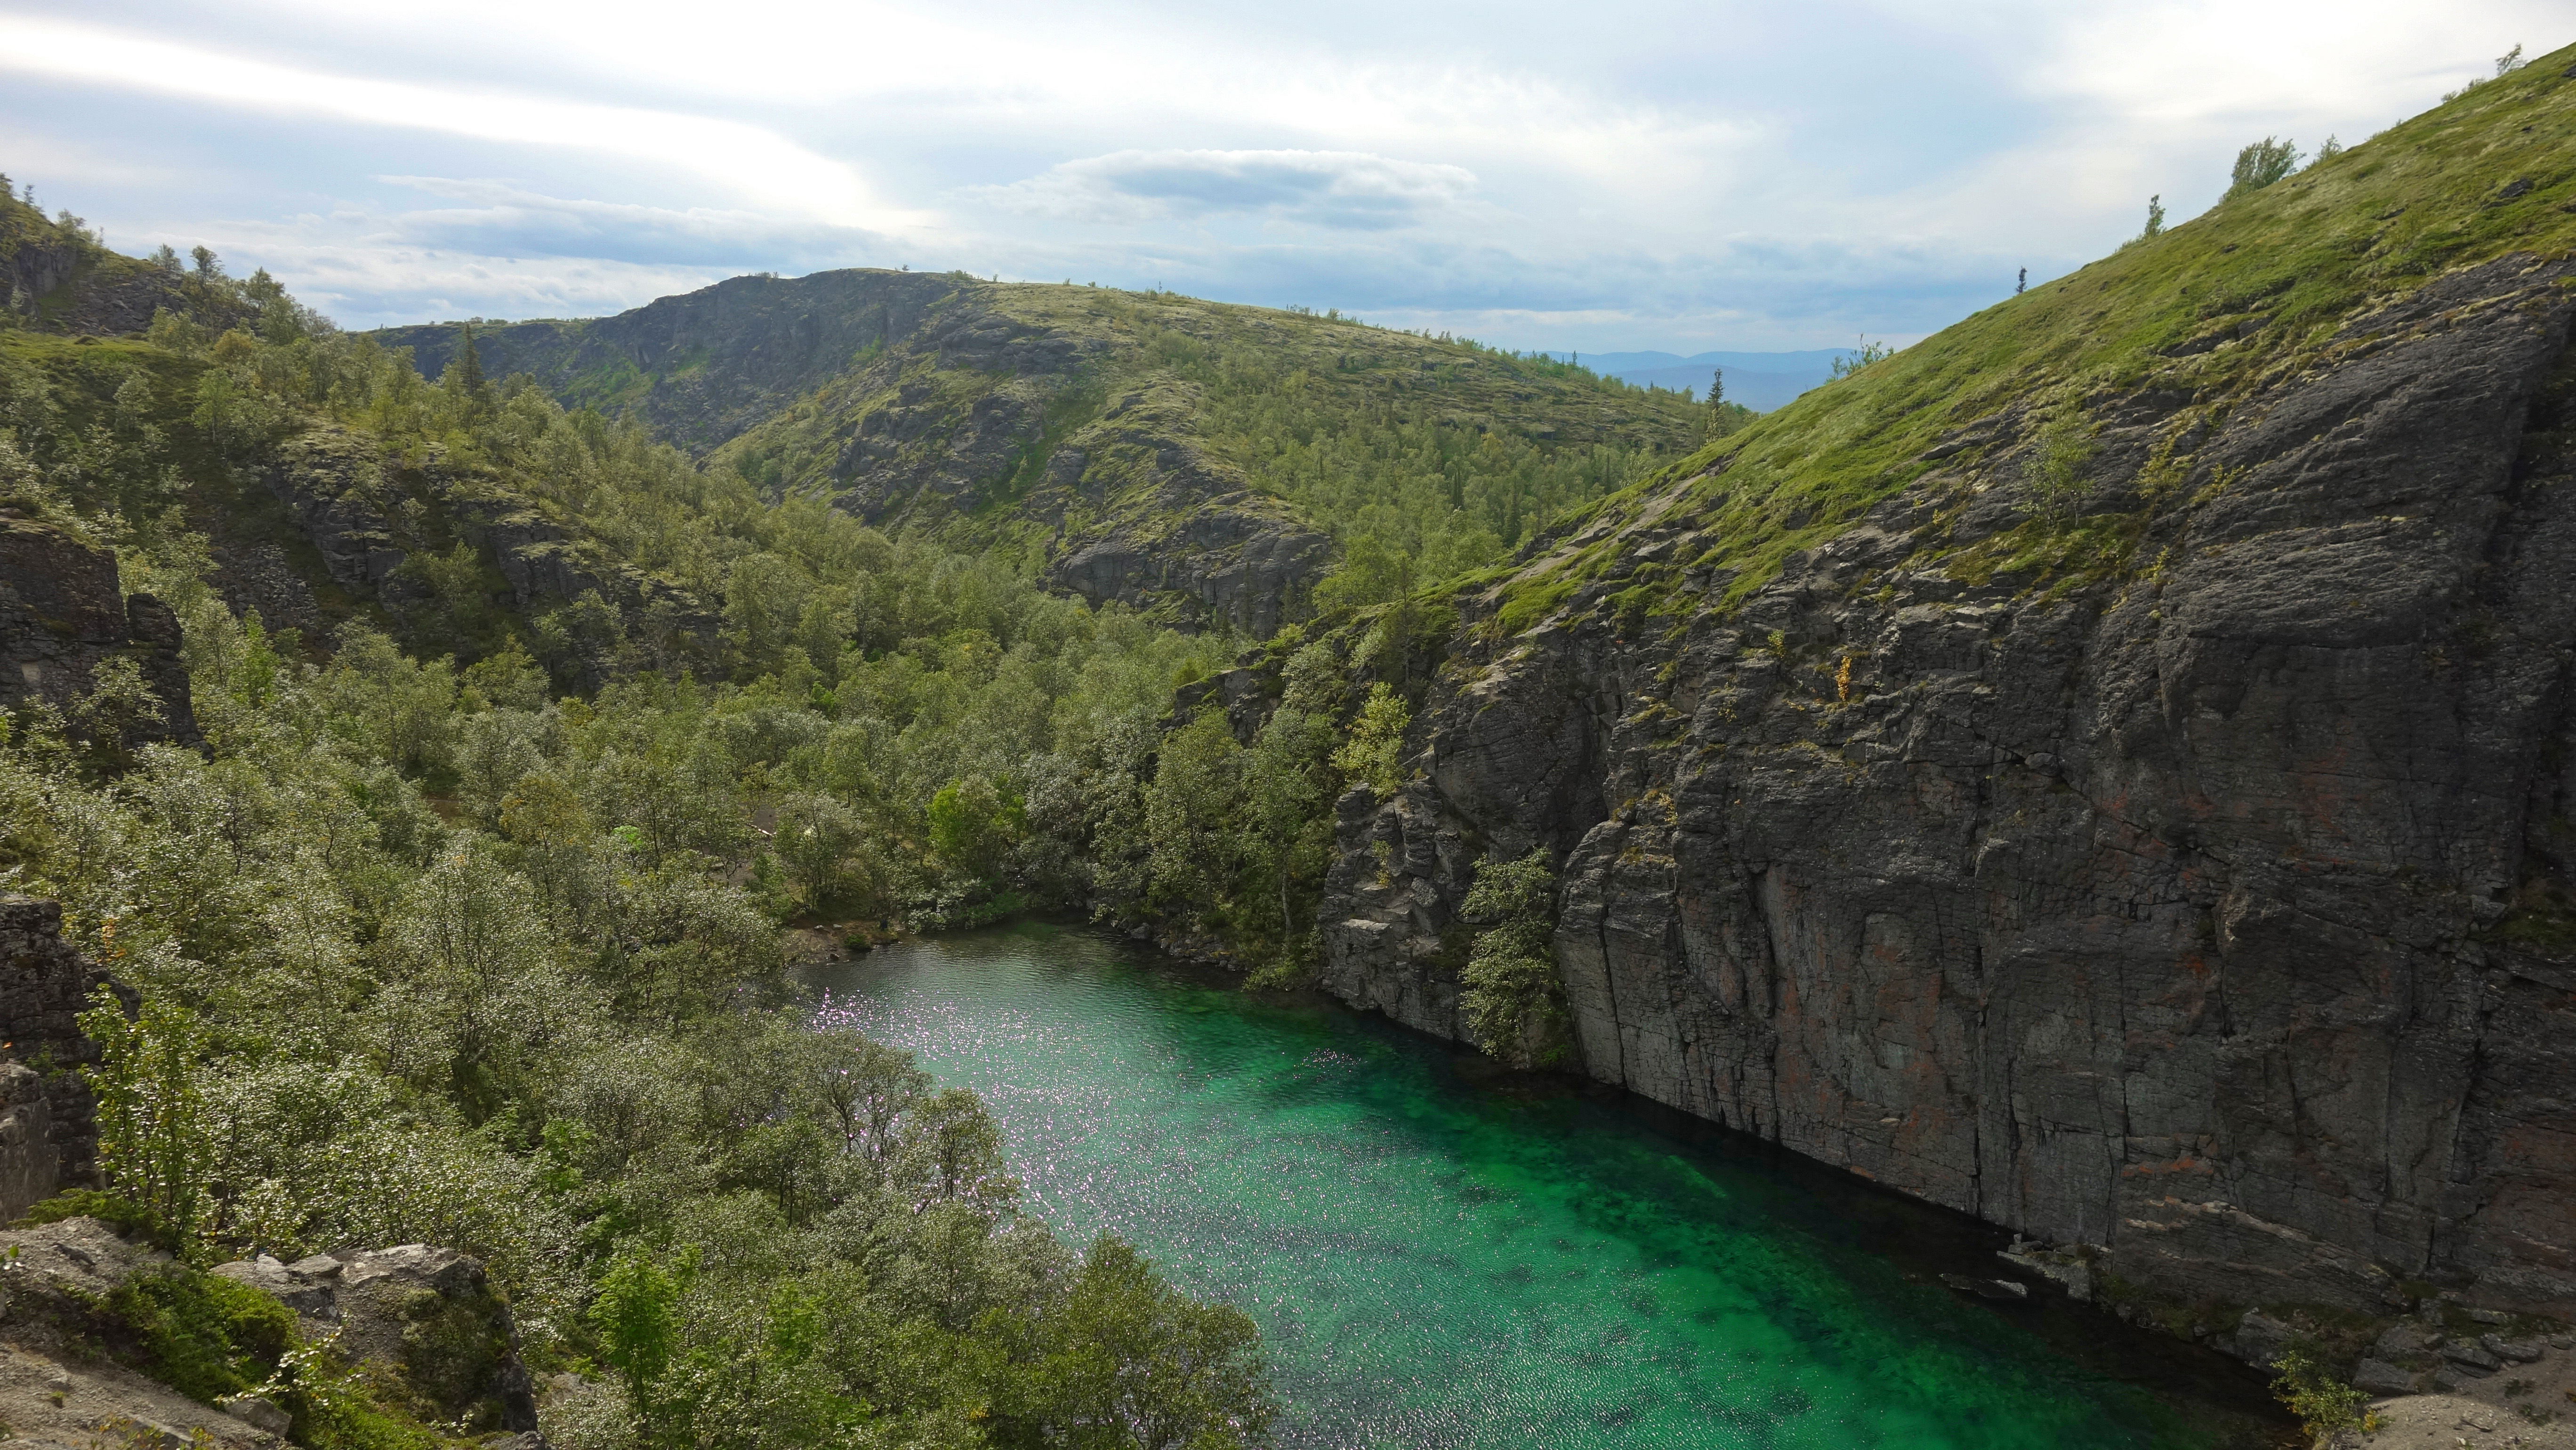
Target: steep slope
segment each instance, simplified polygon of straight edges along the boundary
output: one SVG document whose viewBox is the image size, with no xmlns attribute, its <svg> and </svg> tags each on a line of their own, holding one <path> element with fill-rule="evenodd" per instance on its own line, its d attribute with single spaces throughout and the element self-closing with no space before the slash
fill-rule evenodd
<svg viewBox="0 0 2576 1450">
<path fill-rule="evenodd" d="M 1479 864 L 1542 849 L 1561 867 L 1557 935 L 1570 1051 L 1586 1073 L 2096 1258 L 2117 1293 L 2164 1295 L 2178 1326 L 2222 1324 L 2214 1307 L 2297 1301 L 2384 1313 L 2427 1279 L 2486 1301 L 2564 1313 L 2576 1305 L 2576 889 L 2570 875 L 2576 579 L 2576 49 L 2497 80 L 2306 172 L 1984 313 L 1801 401 L 1621 495 L 1451 597 L 1459 616 L 1407 737 L 1412 779 L 1388 799 L 1346 796 L 1322 920 L 1328 988 L 1426 1031 L 1459 1037 L 1460 910 Z"/>
<path fill-rule="evenodd" d="M 1055 586 L 1097 602 L 1117 598 L 1186 625 L 1224 624 L 1262 636 L 1293 616 L 1371 501 L 1329 496 L 1318 475 L 1367 471 L 1389 495 L 1415 485 L 1445 497 L 1460 523 L 1441 539 L 1399 541 L 1433 571 L 1486 561 L 1546 515 L 1592 497 L 1699 440 L 1705 415 L 1674 394 L 1632 389 L 1573 367 L 1321 317 L 1086 287 L 986 283 L 961 275 L 847 270 L 793 280 L 748 276 L 606 319 L 493 326 L 476 335 L 477 363 L 488 377 L 526 371 L 565 404 L 633 409 L 662 435 L 776 490 L 822 495 L 873 523 L 934 525 L 1036 551 Z M 376 334 L 386 345 L 411 348 L 425 375 L 440 377 L 465 335 L 460 327 L 413 327 Z"/>
</svg>

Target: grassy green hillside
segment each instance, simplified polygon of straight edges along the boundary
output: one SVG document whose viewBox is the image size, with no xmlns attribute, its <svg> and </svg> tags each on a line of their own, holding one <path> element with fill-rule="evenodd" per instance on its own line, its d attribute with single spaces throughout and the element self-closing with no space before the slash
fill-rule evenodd
<svg viewBox="0 0 2576 1450">
<path fill-rule="evenodd" d="M 1614 525 L 1656 513 L 1659 526 L 1703 528 L 1715 542 L 1700 558 L 1674 561 L 1666 578 L 1695 563 L 1728 572 L 1727 601 L 1741 598 L 1773 575 L 1784 557 L 1835 537 L 1876 504 L 1937 469 L 1958 469 L 2057 420 L 2053 442 L 2067 460 L 2083 458 L 2088 409 L 2115 395 L 2175 391 L 2192 400 L 2167 428 L 2170 441 L 2219 419 L 2257 388 L 2376 346 L 2341 329 L 2348 316 L 2398 300 L 2448 271 L 2520 252 L 2560 258 L 2576 237 L 2576 46 L 2484 83 L 2359 145 L 1978 314 L 1664 467 L 1560 529 L 1557 536 L 1592 535 L 1592 543 L 1549 551 L 1505 585 L 1504 626 L 1531 624 L 1580 584 L 1619 567 Z M 1983 545 L 1967 566 L 2086 570 L 2121 564 L 2139 520 L 2099 514 L 2067 529 L 2029 525 Z"/>
<path fill-rule="evenodd" d="M 1362 534 L 1423 555 L 1433 576 L 1457 555 L 1489 554 L 1558 509 L 1622 485 L 1636 469 L 1696 444 L 1705 412 L 1672 393 L 1636 389 L 1570 365 L 1318 316 L 1087 287 L 966 284 L 958 305 L 983 307 L 1024 327 L 1075 340 L 1090 361 L 1051 394 L 1045 431 L 984 498 L 1005 501 L 1041 479 L 1056 444 L 1095 421 L 1117 396 L 1159 386 L 1177 387 L 1194 415 L 1186 423 L 1210 454 L 1343 540 Z M 723 456 L 785 488 L 832 487 L 837 445 L 930 369 L 887 362 L 859 368 L 727 446 Z M 940 377 L 951 407 L 970 408 L 992 388 L 988 376 Z"/>
</svg>

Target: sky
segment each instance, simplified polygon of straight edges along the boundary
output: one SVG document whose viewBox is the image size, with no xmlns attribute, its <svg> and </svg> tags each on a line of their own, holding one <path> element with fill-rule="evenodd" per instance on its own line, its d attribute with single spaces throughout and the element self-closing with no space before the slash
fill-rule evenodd
<svg viewBox="0 0 2576 1450">
<path fill-rule="evenodd" d="M 984 3 L 590 0 L 230 0 L 223 6 L 0 0 L 0 170 L 132 252 L 207 244 L 240 273 L 261 265 L 342 325 L 606 314 L 743 273 L 882 266 L 1175 291 L 1553 350 L 1771 350 L 1911 342 L 2011 292 L 2082 265 L 2137 231 L 2152 193 L 2178 222 L 2216 201 L 2238 146 L 2266 135 L 2354 143 L 2436 102 L 2518 42 L 2537 55 L 2576 37 L 2564 0 L 2293 3 L 2247 0 L 1662 3 Z"/>
</svg>

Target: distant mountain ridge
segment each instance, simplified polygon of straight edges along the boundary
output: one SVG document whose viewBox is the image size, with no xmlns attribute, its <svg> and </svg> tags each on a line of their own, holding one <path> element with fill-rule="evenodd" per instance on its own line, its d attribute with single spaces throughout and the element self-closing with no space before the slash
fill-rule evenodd
<svg viewBox="0 0 2576 1450">
<path fill-rule="evenodd" d="M 1539 519 L 1617 488 L 1646 465 L 1684 454 L 1705 436 L 1704 409 L 1561 363 L 1314 315 L 1091 287 L 986 282 L 964 274 L 845 269 L 795 279 L 743 276 L 607 318 L 496 323 L 474 330 L 479 369 L 494 378 L 524 372 L 566 406 L 633 412 L 665 440 L 734 469 L 773 493 L 823 497 L 875 525 L 963 530 L 981 547 L 1007 536 L 1040 553 L 1049 584 L 1097 603 L 1115 599 L 1185 627 L 1230 626 L 1263 638 L 1297 616 L 1355 527 L 1436 575 L 1497 563 Z M 374 332 L 384 345 L 409 349 L 425 377 L 442 378 L 468 331 L 432 323 Z M 1436 515 L 1448 533 L 1403 538 L 1401 519 Z M 1405 486 L 1446 500 L 1388 509 Z"/>
<path fill-rule="evenodd" d="M 1566 355 L 1594 371 L 1635 386 L 1677 391 L 1688 389 L 1695 398 L 1705 399 L 1712 372 L 1724 371 L 1727 399 L 1763 412 L 1784 406 L 1804 392 L 1829 380 L 1833 361 L 1857 355 L 1852 349 L 1836 349 L 1776 352 L 1708 351 L 1686 357 L 1662 351 L 1631 351 Z"/>
</svg>

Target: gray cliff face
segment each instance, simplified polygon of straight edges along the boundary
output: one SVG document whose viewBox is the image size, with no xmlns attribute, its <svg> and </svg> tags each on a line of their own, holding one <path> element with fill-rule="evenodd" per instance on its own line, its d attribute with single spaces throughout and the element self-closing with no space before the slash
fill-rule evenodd
<svg viewBox="0 0 2576 1450">
<path fill-rule="evenodd" d="M 152 595 L 123 595 L 113 554 L 11 510 L 0 512 L 0 709 L 40 700 L 65 707 L 93 687 L 96 666 L 113 657 L 131 658 L 161 703 L 162 725 L 149 736 L 197 744 L 187 673 L 180 656 L 181 630 L 173 610 Z"/>
<path fill-rule="evenodd" d="M 1028 509 L 1059 527 L 1045 576 L 1052 586 L 1100 605 L 1113 599 L 1144 610 L 1163 602 L 1180 623 L 1227 625 L 1253 637 L 1265 637 L 1302 611 L 1305 594 L 1333 560 L 1331 538 L 1298 520 L 1282 500 L 1253 490 L 1242 471 L 1208 455 L 1192 439 L 1190 388 L 1166 385 L 1113 399 L 1098 420 L 1076 433 L 1056 453 Z"/>
<path fill-rule="evenodd" d="M 1727 610 L 1710 605 L 1730 580 L 1685 570 L 1682 618 L 1622 619 L 1609 604 L 1624 578 L 1595 581 L 1528 634 L 1495 640 L 1492 596 L 1473 600 L 1410 738 L 1417 777 L 1394 799 L 1346 798 L 1322 917 L 1328 988 L 1424 1031 L 1458 1037 L 1456 914 L 1479 859 L 1544 847 L 1561 866 L 1558 953 L 1583 1072 L 2044 1240 L 2101 1247 L 2114 1274 L 2184 1298 L 2389 1308 L 2408 1277 L 2551 1313 L 2576 1308 L 2576 933 L 2568 932 L 2576 746 L 2567 677 L 2576 637 L 2576 373 L 2569 363 L 2570 270 L 2518 257 L 2452 276 L 2344 331 L 2355 348 L 2186 433 L 2187 478 L 2158 487 L 2149 446 L 2193 401 L 2158 394 L 2090 399 L 2101 447 L 2086 508 L 2144 519 L 2135 568 L 2054 580 L 1965 569 L 1939 556 L 2017 524 L 2032 422 L 2006 412 L 1959 435 L 1963 453 Z M 1629 566 L 1702 552 L 1647 506 L 1617 540 Z"/>
<path fill-rule="evenodd" d="M 146 263 L 113 254 L 93 244 L 64 238 L 45 242 L 24 242 L 0 255 L 0 305 L 19 300 L 23 322 L 40 330 L 72 335 L 120 335 L 143 332 L 161 307 L 188 312 L 195 300 L 176 277 Z M 230 322 L 230 315 L 206 319 Z"/>
<path fill-rule="evenodd" d="M 315 427 L 286 440 L 262 463 L 261 478 L 296 530 L 317 552 L 322 574 L 350 599 L 374 599 L 393 611 L 438 609 L 436 596 L 403 567 L 414 555 L 465 541 L 489 558 L 509 590 L 500 600 L 521 611 L 537 610 L 595 595 L 631 617 L 652 616 L 671 633 L 711 645 L 719 620 L 696 597 L 670 581 L 612 560 L 595 544 L 470 471 L 452 468 L 436 449 L 416 468 L 383 458 L 375 440 L 337 427 Z M 247 550 L 219 576 L 236 608 L 260 607 L 267 622 L 314 629 L 320 621 L 309 591 L 289 572 L 273 544 L 264 555 Z"/>
<path fill-rule="evenodd" d="M 132 1011 L 135 996 L 61 938 L 61 906 L 49 900 L 0 893 L 0 1033 L 6 1033 L 7 1059 L 0 1062 L 0 1215 L 11 1221 L 62 1187 L 95 1183 L 97 1142 L 93 1096 L 77 1069 L 100 1060 L 97 1045 L 81 1032 L 76 1020 L 103 987 Z"/>
</svg>

